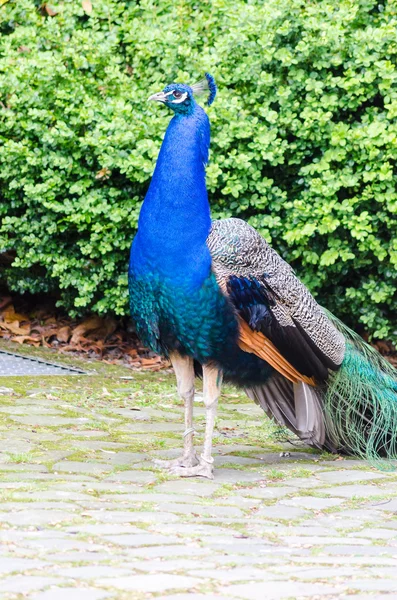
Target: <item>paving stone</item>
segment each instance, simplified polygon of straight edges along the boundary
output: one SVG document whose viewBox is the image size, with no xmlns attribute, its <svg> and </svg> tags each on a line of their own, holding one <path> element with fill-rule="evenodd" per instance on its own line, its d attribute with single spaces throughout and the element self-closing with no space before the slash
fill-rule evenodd
<svg viewBox="0 0 397 600">
<path fill-rule="evenodd" d="M 109 482 L 105 479 L 105 483 L 97 481 L 88 476 L 83 477 L 79 477 L 78 481 L 59 482 L 51 486 L 51 489 L 56 489 L 63 490 L 67 489 L 71 490 L 80 491 L 88 496 L 92 497 L 92 494 L 98 492 L 108 492 L 116 495 L 129 492 L 142 491 L 142 488 L 131 484 L 126 485 L 122 483 Z"/>
<path fill-rule="evenodd" d="M 155 600 L 192 600 L 192 596 L 196 600 L 230 600 L 230 598 L 226 596 L 221 596 L 218 594 L 202 594 L 194 593 L 194 597 L 192 594 L 176 594 L 164 596 L 157 596 Z"/>
<path fill-rule="evenodd" d="M 88 462 L 68 461 L 63 461 L 53 465 L 54 472 L 62 472 L 64 471 L 70 473 L 88 473 L 95 474 L 99 473 L 108 472 L 112 470 L 112 466 L 105 463 Z"/>
<path fill-rule="evenodd" d="M 316 470 L 320 468 L 318 465 L 313 463 L 313 461 L 316 457 L 316 455 L 309 453 L 305 452 L 295 451 L 293 449 L 289 449 L 289 456 L 281 456 L 279 452 L 256 452 L 255 455 L 256 457 L 261 459 L 264 463 L 273 465 L 275 464 L 285 466 L 291 465 L 296 466 L 296 463 L 307 462 L 308 469 Z M 305 466 L 306 469 L 306 463 Z"/>
<path fill-rule="evenodd" d="M 120 451 L 109 454 L 105 453 L 101 453 L 100 457 L 103 462 L 104 460 L 114 466 L 125 465 L 134 465 L 133 469 L 136 468 L 136 464 L 140 465 L 146 463 L 145 467 L 150 466 L 148 462 L 149 458 L 147 454 L 138 453 L 134 452 L 127 452 Z"/>
<path fill-rule="evenodd" d="M 33 591 L 40 590 L 51 585 L 61 584 L 64 582 L 60 578 L 39 576 L 18 575 L 1 580 L 1 592 L 11 592 L 17 594 L 24 594 Z"/>
<path fill-rule="evenodd" d="M 343 545 L 346 544 L 352 546 L 353 544 L 357 546 L 367 546 L 371 545 L 371 541 L 364 538 L 347 538 L 339 536 L 340 537 L 318 536 L 295 536 L 287 534 L 286 536 L 284 533 L 284 541 L 289 545 L 305 546 L 309 545 L 314 546 L 326 546 L 326 548 L 333 544 L 339 544 Z M 283 532 L 280 530 L 279 536 L 283 537 Z"/>
<path fill-rule="evenodd" d="M 56 501 L 62 501 L 66 500 L 71 501 L 79 501 L 84 500 L 90 497 L 89 495 L 71 491 L 63 490 L 52 489 L 50 490 L 41 490 L 39 497 L 36 491 L 16 492 L 13 494 L 13 498 L 19 500 L 31 500 L 35 502 L 35 507 L 37 499 L 43 500 L 50 499 Z"/>
<path fill-rule="evenodd" d="M 242 466 L 248 465 L 252 465 L 256 466 L 262 464 L 263 461 L 255 457 L 245 457 L 230 455 L 225 455 L 221 456 L 217 455 L 215 459 L 215 466 L 219 467 L 226 464 L 229 465 L 244 465 Z"/>
<path fill-rule="evenodd" d="M 101 495 L 101 500 L 106 500 L 117 501 L 121 506 L 124 504 L 135 504 L 150 503 L 156 505 L 161 505 L 171 502 L 179 504 L 192 504 L 194 498 L 190 495 L 158 493 L 151 493 L 144 491 L 146 492 L 136 493 L 104 494 Z M 220 502 L 227 504 L 229 500 L 225 499 L 221 499 Z M 238 502 L 245 499 L 237 498 Z"/>
<path fill-rule="evenodd" d="M 397 540 L 397 530 L 392 530 L 379 528 L 375 529 L 366 528 L 362 530 L 352 533 L 347 534 L 347 537 L 363 537 L 373 539 L 384 539 Z"/>
<path fill-rule="evenodd" d="M 365 523 L 369 521 L 375 522 L 383 520 L 384 518 L 381 511 L 378 510 L 374 507 L 370 507 L 364 508 L 360 507 L 354 509 L 342 510 L 335 515 L 335 519 L 343 520 L 347 523 L 350 522 L 350 527 L 352 527 L 352 521 L 360 521 Z"/>
<path fill-rule="evenodd" d="M 81 507 L 72 502 L 68 502 L 60 501 L 56 502 L 48 501 L 37 501 L 35 502 L 24 503 L 22 502 L 14 502 L 2 503 L 1 507 L 3 511 L 8 511 L 17 513 L 21 511 L 30 510 L 66 510 L 75 511 Z M 37 500 L 41 500 L 38 497 Z"/>
<path fill-rule="evenodd" d="M 334 536 L 338 536 L 339 534 L 337 530 L 332 528 L 326 528 L 318 526 L 310 526 L 305 523 L 299 526 L 292 526 L 284 527 L 279 525 L 276 529 L 279 535 L 287 535 L 304 536 L 302 537 L 309 536 L 325 537 Z"/>
<path fill-rule="evenodd" d="M 236 507 L 207 505 L 189 504 L 164 504 L 162 506 L 162 510 L 172 513 L 178 513 L 198 515 L 202 516 L 206 515 L 211 516 L 229 517 L 230 518 L 239 517 L 243 515 L 242 511 Z"/>
<path fill-rule="evenodd" d="M 183 540 L 174 536 L 170 536 L 153 533 L 143 533 L 139 534 L 107 535 L 105 539 L 117 545 L 132 547 L 147 546 L 175 545 L 174 544 L 183 543 Z"/>
<path fill-rule="evenodd" d="M 228 586 L 227 588 L 220 588 L 221 593 L 226 593 L 230 596 L 244 598 L 248 600 L 263 600 L 264 596 L 268 600 L 280 600 L 284 598 L 292 598 L 330 595 L 338 593 L 338 587 L 325 584 L 281 581 L 267 581 L 265 586 L 261 583 L 254 583 Z"/>
<path fill-rule="evenodd" d="M 220 583 L 225 583 L 240 582 L 244 581 L 248 582 L 253 581 L 265 581 L 268 579 L 273 579 L 275 576 L 262 569 L 257 569 L 250 567 L 238 567 L 231 569 L 222 569 L 216 568 L 204 569 L 198 564 L 195 569 L 187 573 L 189 575 L 201 578 L 206 581 L 211 580 L 215 580 Z"/>
<path fill-rule="evenodd" d="M 297 567 L 289 565 L 276 566 L 272 569 L 273 573 L 279 575 L 286 575 L 290 578 L 294 578 L 311 581 L 320 580 L 328 580 L 341 582 L 343 580 L 347 580 L 350 582 L 354 577 L 358 577 L 360 579 L 370 576 L 370 570 L 362 566 L 355 566 L 343 567 L 339 566 L 334 570 L 324 566 L 318 567 L 307 567 L 300 565 Z"/>
<path fill-rule="evenodd" d="M 0 466 L 0 472 L 11 471 L 17 472 L 24 471 L 29 471 L 31 475 L 36 473 L 40 474 L 44 473 L 48 473 L 48 468 L 44 465 L 25 463 L 20 464 L 14 463 L 10 463 L 6 464 L 2 463 Z"/>
<path fill-rule="evenodd" d="M 68 436 L 72 435 L 72 436 L 85 438 L 100 437 L 104 437 L 109 436 L 109 433 L 101 430 L 83 430 L 85 429 L 72 430 L 66 429 L 68 430 L 58 430 L 58 434 L 67 434 Z"/>
<path fill-rule="evenodd" d="M 395 578 L 392 580 L 382 580 L 378 579 L 374 580 L 363 580 L 359 582 L 349 582 L 349 588 L 356 589 L 361 591 L 388 592 L 397 592 L 397 573 Z"/>
<path fill-rule="evenodd" d="M 335 486 L 331 488 L 317 489 L 316 492 L 329 495 L 346 498 L 365 498 L 373 496 L 384 496 L 388 494 L 388 490 L 384 489 L 369 483 L 365 485 L 355 484 L 357 485 Z"/>
<path fill-rule="evenodd" d="M 127 471 L 121 471 L 112 475 L 106 479 L 106 481 L 113 482 L 120 482 L 143 483 L 151 483 L 155 482 L 157 478 L 155 474 L 149 471 L 136 471 L 131 470 Z"/>
<path fill-rule="evenodd" d="M 48 562 L 36 559 L 12 558 L 3 556 L 0 560 L 0 573 L 1 575 L 20 571 L 24 571 L 36 569 L 40 569 L 46 566 L 50 566 Z M 0 590 L 1 588 L 1 582 L 0 584 Z"/>
<path fill-rule="evenodd" d="M 107 577 L 118 577 L 125 576 L 130 574 L 130 570 L 128 569 L 109 566 L 101 565 L 96 566 L 82 566 L 62 568 L 57 570 L 56 574 L 69 578 L 78 579 L 95 579 Z"/>
<path fill-rule="evenodd" d="M 220 488 L 220 484 L 215 482 L 209 482 L 198 480 L 190 480 L 179 479 L 181 480 L 170 481 L 157 485 L 153 490 L 157 492 L 164 492 L 166 493 L 171 492 L 177 495 L 180 493 L 204 497 L 210 496 Z"/>
<path fill-rule="evenodd" d="M 208 549 L 188 544 L 185 543 L 174 545 L 145 547 L 137 548 L 128 548 L 128 558 L 137 558 L 141 559 L 146 558 L 173 558 L 190 556 L 208 557 L 209 551 Z"/>
<path fill-rule="evenodd" d="M 0 522 L 20 526 L 31 526 L 36 527 L 47 524 L 53 524 L 65 521 L 71 520 L 76 516 L 73 514 L 58 510 L 43 510 L 25 509 L 25 510 L 12 513 L 0 513 Z"/>
<path fill-rule="evenodd" d="M 372 503 L 368 505 L 370 509 L 371 508 L 376 510 L 397 513 L 397 499 L 388 499 L 390 500 L 385 500 Z"/>
<path fill-rule="evenodd" d="M 125 523 L 142 522 L 177 522 L 181 518 L 174 514 L 161 511 L 154 512 L 142 511 L 104 511 L 88 511 L 86 515 L 99 522 Z"/>
<path fill-rule="evenodd" d="M 127 577 L 122 577 L 115 579 L 98 579 L 97 583 L 100 585 L 104 585 L 125 591 L 130 590 L 144 592 L 160 592 L 175 589 L 180 589 L 193 588 L 201 583 L 200 579 L 177 575 L 172 575 L 160 573 L 154 577 L 151 575 L 138 575 Z"/>
<path fill-rule="evenodd" d="M 214 478 L 216 483 L 220 483 L 224 484 L 227 483 L 252 482 L 261 481 L 265 479 L 266 477 L 265 473 L 261 473 L 245 471 L 223 468 L 215 469 Z"/>
<path fill-rule="evenodd" d="M 369 594 L 371 595 L 365 594 L 355 594 L 353 595 L 345 595 L 343 596 L 343 600 L 395 600 L 395 597 L 392 596 L 388 594 L 387 595 L 383 594 Z"/>
<path fill-rule="evenodd" d="M 168 533 L 196 536 L 206 536 L 227 535 L 232 530 L 229 528 L 224 528 L 216 526 L 199 523 L 193 523 L 189 522 L 189 523 L 174 524 L 164 523 L 152 524 L 150 529 L 154 529 L 160 533 Z"/>
<path fill-rule="evenodd" d="M 125 425 L 119 431 L 133 432 L 139 434 L 146 435 L 152 433 L 156 433 L 177 432 L 182 434 L 184 430 L 184 426 L 181 419 L 181 423 L 167 423 L 163 422 L 159 423 L 145 423 L 147 422 L 132 423 Z"/>
<path fill-rule="evenodd" d="M 70 534 L 78 534 L 85 533 L 94 536 L 110 535 L 114 534 L 135 533 L 141 533 L 142 529 L 136 526 L 125 523 L 118 524 L 108 523 L 87 524 L 83 524 L 83 525 L 79 523 L 78 525 L 67 528 L 66 532 Z M 176 525 L 172 524 L 169 526 L 173 527 Z"/>
<path fill-rule="evenodd" d="M 307 510 L 295 507 L 287 507 L 279 503 L 272 506 L 263 506 L 256 512 L 254 516 L 256 517 L 276 519 L 281 519 L 289 521 L 307 516 L 310 514 Z"/>
<path fill-rule="evenodd" d="M 146 421 L 150 419 L 150 413 L 146 410 L 134 409 L 128 408 L 120 408 L 116 409 L 112 409 L 112 413 L 116 415 L 116 414 L 129 419 L 136 421 Z"/>
<path fill-rule="evenodd" d="M 383 554 L 391 556 L 392 555 L 397 556 L 397 549 L 395 552 L 391 547 L 372 546 L 344 545 L 346 546 L 338 545 L 328 546 L 326 550 L 328 554 L 349 555 L 353 555 L 362 556 L 360 555 L 378 556 Z"/>
<path fill-rule="evenodd" d="M 66 563 L 70 565 L 70 563 L 77 563 L 80 567 L 83 563 L 87 563 L 87 566 L 91 566 L 93 562 L 97 563 L 113 561 L 117 561 L 124 566 L 126 560 L 125 551 L 120 549 L 120 551 L 115 552 L 114 547 L 102 547 L 102 551 L 97 551 L 95 545 L 91 545 L 89 550 L 82 550 L 74 548 L 61 553 L 53 552 L 51 554 L 51 560 L 56 568 L 61 564 Z"/>
<path fill-rule="evenodd" d="M 30 481 L 30 480 L 47 482 L 66 481 L 70 482 L 73 481 L 82 481 L 86 482 L 90 480 L 89 475 L 78 475 L 66 473 L 52 473 L 30 472 L 22 472 L 18 473 L 11 473 L 3 474 L 2 477 L 3 481 L 8 480 L 18 479 L 18 481 Z"/>
<path fill-rule="evenodd" d="M 294 492 L 286 487 L 251 487 L 249 488 L 245 488 L 238 490 L 239 496 L 246 496 L 265 500 L 270 499 L 274 499 L 283 498 Z"/>
<path fill-rule="evenodd" d="M 157 559 L 149 560 L 139 560 L 123 565 L 124 567 L 128 567 L 132 570 L 155 573 L 162 572 L 174 572 L 174 571 L 187 573 L 190 570 L 198 569 L 197 568 L 199 564 L 200 569 L 210 569 L 214 567 L 214 561 L 206 561 L 202 558 L 198 561 L 194 559 L 180 558 L 176 559 L 162 560 Z"/>
<path fill-rule="evenodd" d="M 325 509 L 340 505 L 344 502 L 344 500 L 333 498 L 322 498 L 306 496 L 296 497 L 283 500 L 280 501 L 279 504 L 298 507 L 308 509 L 322 510 Z"/>
<path fill-rule="evenodd" d="M 388 475 L 385 473 L 381 473 L 371 472 L 359 470 L 337 470 L 317 473 L 317 477 L 323 481 L 332 484 L 346 483 L 348 484 L 354 481 L 369 481 L 379 479 L 384 479 Z"/>
<path fill-rule="evenodd" d="M 47 415 L 49 416 L 42 416 L 38 415 L 36 416 L 11 416 L 10 418 L 15 421 L 22 424 L 32 426 L 32 427 L 39 426 L 47 426 L 56 427 L 64 425 L 71 425 L 78 426 L 84 423 L 89 421 L 90 419 L 85 417 L 81 418 L 75 418 L 55 416 Z"/>
<path fill-rule="evenodd" d="M 30 600 L 102 600 L 106 598 L 110 598 L 113 594 L 102 590 L 84 587 L 85 588 L 79 588 L 75 587 L 71 588 L 67 587 L 59 588 L 52 587 L 52 589 L 41 592 L 30 597 Z"/>
<path fill-rule="evenodd" d="M 302 563 L 314 565 L 314 564 L 329 565 L 333 568 L 339 565 L 345 566 L 348 565 L 357 565 L 371 567 L 375 565 L 384 566 L 390 566 L 397 569 L 397 557 L 393 558 L 386 555 L 374 556 L 359 556 L 361 555 L 353 556 L 342 555 L 340 556 L 334 555 L 328 556 L 324 553 L 319 555 L 307 557 L 306 555 L 299 558 L 299 562 Z"/>
<path fill-rule="evenodd" d="M 73 449 L 102 450 L 102 449 L 111 450 L 115 451 L 122 448 L 124 448 L 128 445 L 126 443 L 118 442 L 114 442 L 103 440 L 94 440 L 88 439 L 86 440 L 72 440 L 71 444 L 73 445 Z"/>
</svg>

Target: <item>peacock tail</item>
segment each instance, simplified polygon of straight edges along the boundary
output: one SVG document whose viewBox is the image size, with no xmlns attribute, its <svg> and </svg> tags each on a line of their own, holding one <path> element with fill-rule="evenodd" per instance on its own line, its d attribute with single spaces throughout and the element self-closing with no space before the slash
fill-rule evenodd
<svg viewBox="0 0 397 600">
<path fill-rule="evenodd" d="M 389 470 L 394 466 L 386 459 L 397 459 L 397 370 L 373 348 L 354 332 L 328 311 L 324 311 L 330 320 L 344 336 L 346 341 L 345 357 L 339 370 L 330 375 L 323 398 L 328 431 L 337 448 L 377 463 L 378 467 Z"/>
</svg>

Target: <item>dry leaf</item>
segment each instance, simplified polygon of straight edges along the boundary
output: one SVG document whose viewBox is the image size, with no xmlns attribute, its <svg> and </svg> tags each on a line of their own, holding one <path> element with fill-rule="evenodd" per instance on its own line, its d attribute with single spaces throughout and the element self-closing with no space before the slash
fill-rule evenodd
<svg viewBox="0 0 397 600">
<path fill-rule="evenodd" d="M 29 335 L 30 333 L 30 326 L 28 325 L 20 327 L 18 321 L 14 321 L 12 322 L 0 323 L 0 327 L 4 330 L 8 331 L 16 335 Z"/>
<path fill-rule="evenodd" d="M 47 13 L 48 15 L 52 17 L 57 15 L 58 13 L 56 10 L 46 3 L 42 5 L 41 9 Z"/>
<path fill-rule="evenodd" d="M 89 318 L 84 321 L 74 329 L 73 334 L 71 339 L 71 343 L 74 344 L 80 342 L 81 340 L 87 332 L 92 331 L 101 327 L 103 321 L 100 317 L 94 316 Z"/>
<path fill-rule="evenodd" d="M 83 0 L 82 3 L 82 7 L 84 11 L 87 15 L 91 15 L 92 11 L 92 5 L 91 0 Z"/>
<path fill-rule="evenodd" d="M 105 167 L 96 173 L 95 178 L 98 179 L 108 179 L 111 173 L 111 171 L 109 168 Z"/>
<path fill-rule="evenodd" d="M 59 329 L 56 334 L 58 341 L 66 343 L 68 342 L 72 334 L 72 329 L 68 326 L 64 326 Z"/>
</svg>

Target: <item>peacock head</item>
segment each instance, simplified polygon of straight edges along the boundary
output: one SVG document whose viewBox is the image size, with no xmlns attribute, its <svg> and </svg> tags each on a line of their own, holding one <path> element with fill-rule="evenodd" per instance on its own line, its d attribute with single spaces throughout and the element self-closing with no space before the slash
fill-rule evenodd
<svg viewBox="0 0 397 600">
<path fill-rule="evenodd" d="M 193 113 L 196 102 L 194 96 L 209 92 L 209 95 L 206 104 L 211 105 L 215 98 L 217 90 L 214 78 L 207 72 L 204 79 L 197 83 L 191 86 L 185 84 L 173 83 L 165 87 L 163 91 L 152 95 L 149 99 L 163 103 L 174 111 L 178 115 L 188 115 Z"/>
</svg>

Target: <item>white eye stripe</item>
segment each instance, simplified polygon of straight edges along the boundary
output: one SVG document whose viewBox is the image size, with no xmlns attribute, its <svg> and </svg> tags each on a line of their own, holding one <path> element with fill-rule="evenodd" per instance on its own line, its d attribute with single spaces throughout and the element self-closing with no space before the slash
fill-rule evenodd
<svg viewBox="0 0 397 600">
<path fill-rule="evenodd" d="M 172 103 L 178 104 L 184 102 L 186 99 L 188 95 L 187 91 L 186 93 L 183 93 L 181 97 L 177 99 L 172 100 Z"/>
</svg>

